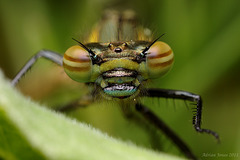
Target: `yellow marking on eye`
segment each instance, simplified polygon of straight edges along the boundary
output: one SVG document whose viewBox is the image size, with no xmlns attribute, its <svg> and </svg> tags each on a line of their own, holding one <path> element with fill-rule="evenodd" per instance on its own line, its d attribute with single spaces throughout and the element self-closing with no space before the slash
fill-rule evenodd
<svg viewBox="0 0 240 160">
<path fill-rule="evenodd" d="M 165 62 L 159 63 L 151 63 L 147 64 L 150 65 L 148 66 L 153 68 L 156 67 L 165 67 L 171 65 L 173 63 L 173 59 L 170 60 Z"/>
<path fill-rule="evenodd" d="M 149 56 L 148 59 L 154 59 L 170 56 L 168 55 L 172 54 L 172 50 L 169 50 L 169 51 L 162 53 L 156 56 L 151 56 L 153 57 Z"/>
<path fill-rule="evenodd" d="M 80 72 L 84 71 L 88 71 L 92 68 L 90 66 L 86 66 L 78 67 L 72 66 L 65 63 L 63 63 L 64 68 L 70 71 L 78 71 L 78 72 L 82 71 Z"/>
<path fill-rule="evenodd" d="M 90 62 L 90 58 L 88 59 L 77 59 L 76 57 L 72 57 L 66 54 L 64 54 L 64 59 L 69 60 L 67 61 L 78 62 L 84 63 L 85 62 L 89 63 Z"/>
</svg>

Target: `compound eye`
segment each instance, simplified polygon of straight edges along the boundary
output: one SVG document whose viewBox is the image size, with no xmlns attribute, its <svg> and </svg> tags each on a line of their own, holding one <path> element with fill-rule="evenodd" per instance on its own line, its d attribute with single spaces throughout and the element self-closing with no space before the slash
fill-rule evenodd
<svg viewBox="0 0 240 160">
<path fill-rule="evenodd" d="M 147 53 L 147 66 L 149 78 L 158 78 L 165 74 L 171 67 L 173 63 L 174 57 L 173 53 L 170 47 L 170 46 L 163 42 L 159 41 L 157 41 L 151 46 Z"/>
<path fill-rule="evenodd" d="M 83 48 L 80 46 L 76 45 L 71 47 L 65 52 L 63 59 L 63 66 L 66 73 L 70 78 L 78 82 L 89 82 L 91 77 L 92 71 L 92 62 L 88 52 Z"/>
</svg>

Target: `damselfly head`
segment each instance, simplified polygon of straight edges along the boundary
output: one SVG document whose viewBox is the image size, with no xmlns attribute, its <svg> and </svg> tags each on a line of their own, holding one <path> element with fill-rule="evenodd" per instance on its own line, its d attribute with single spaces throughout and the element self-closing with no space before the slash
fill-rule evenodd
<svg viewBox="0 0 240 160">
<path fill-rule="evenodd" d="M 78 46 L 80 45 L 73 46 L 68 49 L 64 55 L 63 61 L 63 65 L 66 73 L 74 80 L 80 82 L 89 83 L 93 83 L 102 90 L 102 95 L 107 98 L 119 98 L 136 97 L 140 92 L 143 83 L 150 79 L 161 77 L 164 74 L 171 68 L 173 61 L 173 53 L 170 47 L 164 42 L 156 41 L 153 43 L 146 41 L 131 41 L 129 42 L 122 42 L 100 43 L 91 43 L 84 45 Z M 96 60 L 92 57 L 97 57 L 102 60 L 97 63 L 92 62 Z M 89 52 L 91 49 L 92 55 Z M 141 56 L 143 52 L 145 55 Z"/>
<path fill-rule="evenodd" d="M 144 84 L 147 80 L 160 77 L 170 69 L 173 63 L 173 53 L 170 47 L 166 43 L 158 41 L 164 34 L 153 41 L 150 40 L 150 36 L 144 33 L 144 28 L 136 26 L 136 18 L 134 14 L 129 14 L 129 12 L 123 12 L 122 14 L 118 12 L 107 13 L 100 22 L 93 30 L 90 39 L 90 43 L 84 44 L 74 39 L 80 46 L 74 46 L 68 49 L 65 54 L 63 60 L 63 65 L 66 73 L 75 81 L 94 84 L 97 91 L 99 91 L 102 96 L 108 99 L 116 98 L 120 99 L 132 97 L 133 98 L 137 96 L 144 87 Z"/>
</svg>

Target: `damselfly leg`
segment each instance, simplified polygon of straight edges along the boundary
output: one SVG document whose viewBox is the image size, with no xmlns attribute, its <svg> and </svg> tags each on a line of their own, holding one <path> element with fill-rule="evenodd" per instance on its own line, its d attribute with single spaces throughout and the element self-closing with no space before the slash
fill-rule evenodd
<svg viewBox="0 0 240 160">
<path fill-rule="evenodd" d="M 18 82 L 24 75 L 35 63 L 38 59 L 42 57 L 47 59 L 61 66 L 62 66 L 62 62 L 63 56 L 55 52 L 47 50 L 41 50 L 32 57 L 30 59 L 23 67 L 14 78 L 11 83 L 13 86 L 17 84 Z"/>
<path fill-rule="evenodd" d="M 193 122 L 192 122 L 196 131 L 199 132 L 211 134 L 219 141 L 219 135 L 215 132 L 208 129 L 202 129 L 201 126 L 202 107 L 202 101 L 201 96 L 188 92 L 179 90 L 161 89 L 147 89 L 147 94 L 146 95 L 150 97 L 160 97 L 169 98 L 186 100 L 191 101 L 195 103 L 196 103 L 196 113 L 194 113 L 193 118 Z"/>
</svg>

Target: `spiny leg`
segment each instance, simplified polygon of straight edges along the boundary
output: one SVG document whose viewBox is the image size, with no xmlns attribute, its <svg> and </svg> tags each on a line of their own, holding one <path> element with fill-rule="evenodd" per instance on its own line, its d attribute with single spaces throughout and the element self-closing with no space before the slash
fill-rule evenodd
<svg viewBox="0 0 240 160">
<path fill-rule="evenodd" d="M 196 102 L 196 106 L 197 106 L 196 110 L 196 114 L 194 114 L 193 119 L 193 124 L 196 131 L 198 132 L 211 134 L 212 135 L 219 141 L 219 135 L 215 132 L 208 129 L 202 129 L 201 126 L 202 107 L 202 100 L 200 96 L 189 92 L 178 90 L 160 89 L 147 89 L 147 96 L 152 97 L 159 97 L 172 98 L 186 100 L 194 102 Z"/>
<path fill-rule="evenodd" d="M 38 59 L 42 57 L 52 61 L 57 64 L 61 66 L 62 66 L 62 62 L 63 56 L 57 53 L 47 50 L 42 50 L 40 51 L 31 58 L 23 67 L 18 73 L 12 81 L 11 83 L 14 87 L 23 76 L 34 64 Z"/>
<path fill-rule="evenodd" d="M 177 146 L 185 155 L 187 157 L 194 160 L 197 159 L 196 157 L 189 148 L 174 132 L 158 117 L 151 111 L 146 107 L 141 104 L 137 103 L 139 104 L 136 104 L 136 110 L 140 112 L 143 116 L 146 119 L 154 125 L 159 129 L 168 137 L 174 142 Z"/>
</svg>

